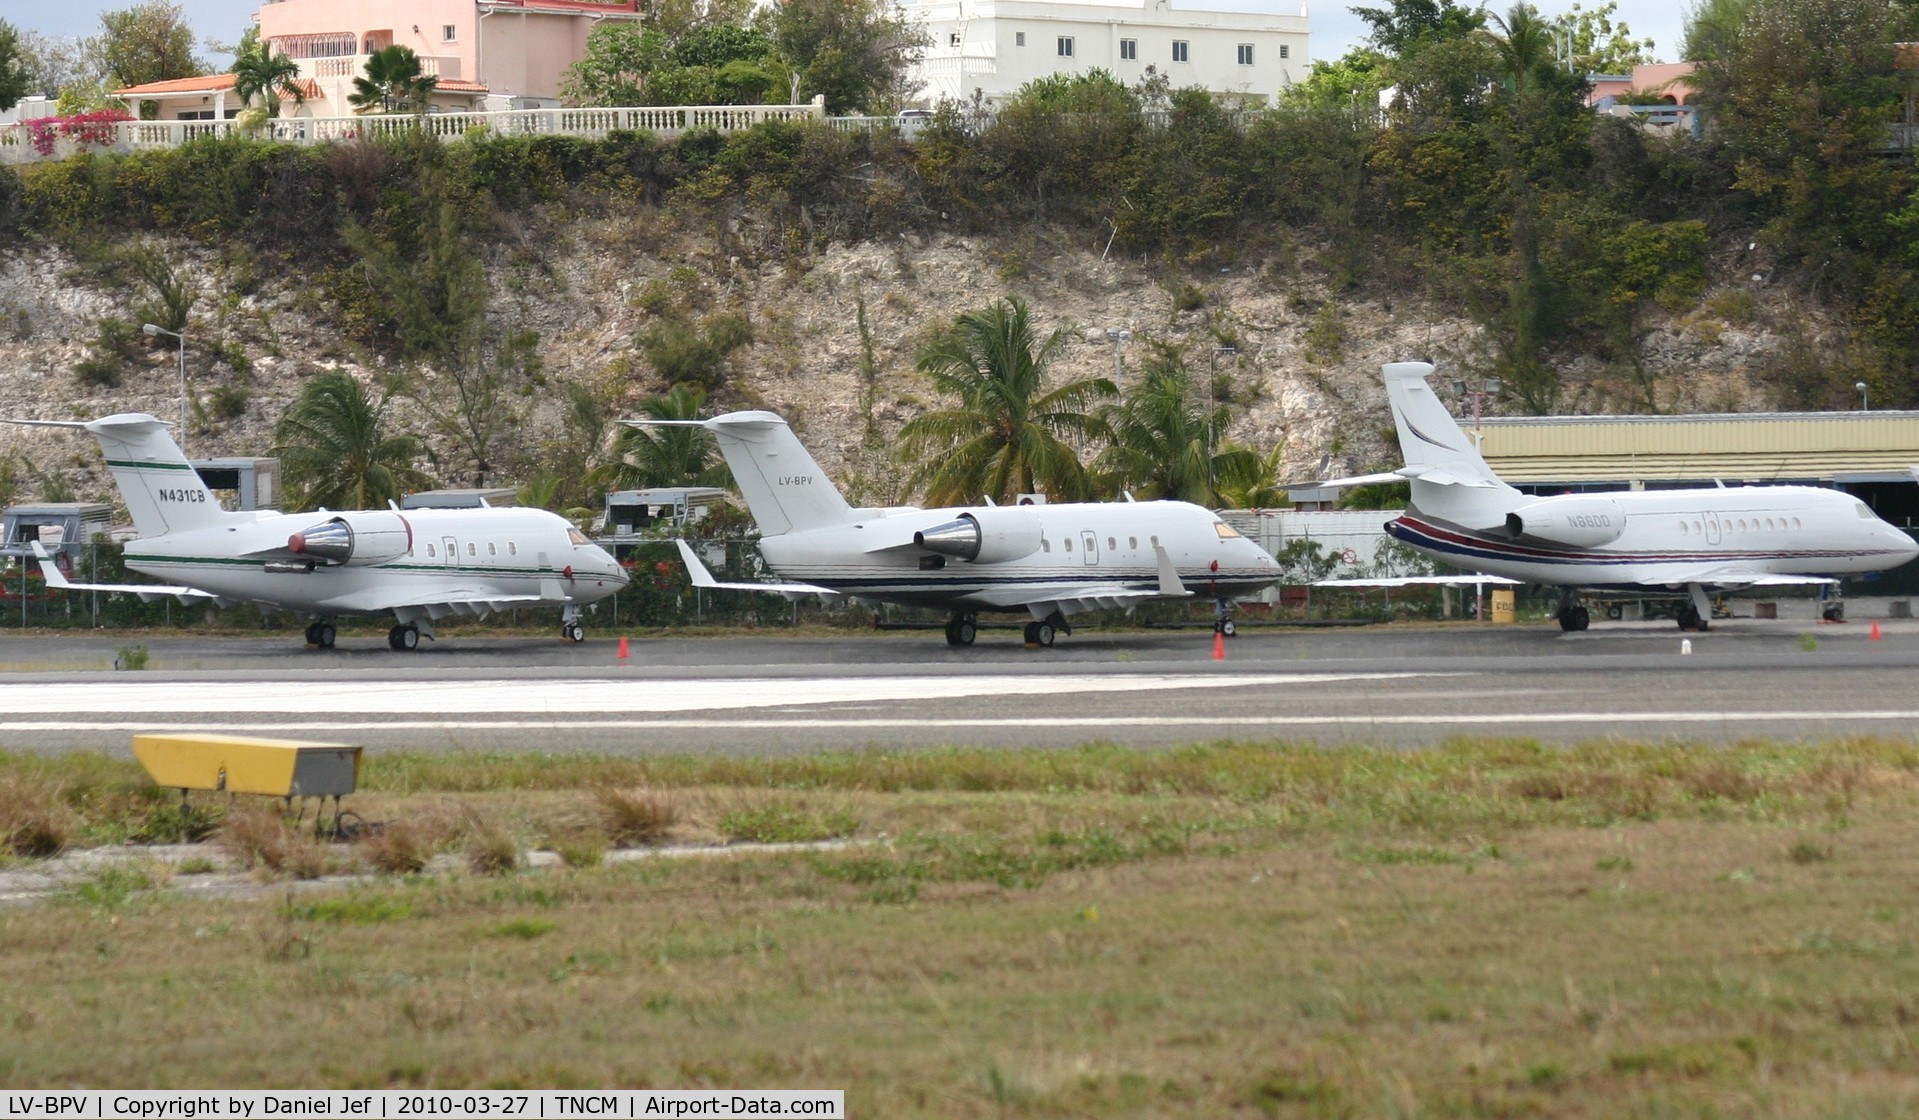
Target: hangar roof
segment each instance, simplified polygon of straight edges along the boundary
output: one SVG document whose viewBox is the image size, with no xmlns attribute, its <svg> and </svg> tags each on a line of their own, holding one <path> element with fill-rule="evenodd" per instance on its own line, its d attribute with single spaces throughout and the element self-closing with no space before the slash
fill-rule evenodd
<svg viewBox="0 0 1919 1120">
<path fill-rule="evenodd" d="M 1816 480 L 1833 481 L 1914 480 L 1909 468 L 1919 463 L 1919 411 L 1857 411 L 1849 412 L 1716 414 L 1662 416 L 1502 417 L 1482 419 L 1481 452 L 1497 474 L 1509 483 L 1614 482 L 1677 480 Z"/>
</svg>

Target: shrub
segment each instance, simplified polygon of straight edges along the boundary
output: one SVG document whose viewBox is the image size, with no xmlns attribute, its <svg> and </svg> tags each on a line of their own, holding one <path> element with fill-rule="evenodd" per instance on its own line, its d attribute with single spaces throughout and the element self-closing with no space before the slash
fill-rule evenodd
<svg viewBox="0 0 1919 1120">
<path fill-rule="evenodd" d="M 466 857 L 470 869 L 479 874 L 503 874 L 517 868 L 520 863 L 520 851 L 517 842 L 509 830 L 497 820 L 470 811 L 465 844 Z"/>
<path fill-rule="evenodd" d="M 614 789 L 600 789 L 596 795 L 605 834 L 612 843 L 622 847 L 651 845 L 663 842 L 679 820 L 678 809 L 661 795 L 642 790 Z"/>
<path fill-rule="evenodd" d="M 412 874 L 422 871 L 447 840 L 451 830 L 448 822 L 438 817 L 412 817 L 386 822 L 364 834 L 358 845 L 361 856 L 377 870 L 390 874 Z"/>
<path fill-rule="evenodd" d="M 51 858 L 70 846 L 75 829 L 74 818 L 61 800 L 57 789 L 16 776 L 0 780 L 0 852 L 31 858 Z"/>
<path fill-rule="evenodd" d="M 244 868 L 262 867 L 270 872 L 304 879 L 317 878 L 326 871 L 325 853 L 315 839 L 304 831 L 296 828 L 278 810 L 250 803 L 230 812 L 216 834 L 216 844 Z"/>
</svg>

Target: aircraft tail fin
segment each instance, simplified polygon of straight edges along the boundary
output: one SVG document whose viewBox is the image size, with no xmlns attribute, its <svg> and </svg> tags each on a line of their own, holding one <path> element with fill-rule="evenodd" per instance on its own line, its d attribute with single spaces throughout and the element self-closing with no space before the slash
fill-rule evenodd
<svg viewBox="0 0 1919 1120">
<path fill-rule="evenodd" d="M 713 433 L 752 516 L 764 537 L 848 523 L 853 519 L 852 508 L 782 418 L 768 411 L 731 412 L 703 421 L 624 421 L 635 426 L 666 426 L 696 424 Z"/>
<path fill-rule="evenodd" d="M 92 434 L 98 442 L 140 538 L 149 538 L 215 526 L 235 516 L 223 510 L 168 432 L 165 424 L 148 414 L 118 414 L 91 421 L 5 421 L 22 425 L 79 429 Z"/>
<path fill-rule="evenodd" d="M 1434 393 L 1428 381 L 1435 367 L 1426 362 L 1402 362 L 1383 365 L 1384 381 L 1407 468 L 1435 470 L 1460 481 L 1499 481 L 1476 447 Z"/>
</svg>

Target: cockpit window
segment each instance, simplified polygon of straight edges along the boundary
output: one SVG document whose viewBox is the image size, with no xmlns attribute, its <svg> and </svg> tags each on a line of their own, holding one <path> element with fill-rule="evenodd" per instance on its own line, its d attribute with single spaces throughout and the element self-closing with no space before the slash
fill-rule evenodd
<svg viewBox="0 0 1919 1120">
<path fill-rule="evenodd" d="M 571 543 L 575 545 L 586 545 L 590 543 L 587 537 L 576 528 L 569 528 L 568 533 L 568 538 Z"/>
<path fill-rule="evenodd" d="M 1855 502 L 1855 510 L 1858 517 L 1865 520 L 1871 520 L 1875 519 L 1875 515 L 1865 503 L 1861 502 Z"/>
<path fill-rule="evenodd" d="M 1234 528 L 1223 521 L 1215 521 L 1215 529 L 1218 537 L 1222 539 L 1237 539 L 1242 536 Z"/>
</svg>

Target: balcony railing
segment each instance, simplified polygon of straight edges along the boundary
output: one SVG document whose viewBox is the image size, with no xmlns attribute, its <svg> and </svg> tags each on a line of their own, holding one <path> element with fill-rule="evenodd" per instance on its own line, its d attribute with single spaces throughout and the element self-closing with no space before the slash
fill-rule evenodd
<svg viewBox="0 0 1919 1120">
<path fill-rule="evenodd" d="M 342 117 L 284 117 L 267 120 L 253 135 L 263 139 L 306 144 L 406 134 L 418 130 L 450 140 L 478 132 L 505 135 L 565 135 L 596 139 L 621 130 L 671 135 L 700 130 L 739 132 L 771 120 L 826 120 L 821 102 L 799 105 L 626 107 L 616 108 L 556 108 L 485 112 L 371 115 Z M 237 120 L 127 121 L 113 126 L 113 139 L 103 149 L 122 152 L 171 148 L 198 137 L 247 134 Z M 28 141 L 24 128 L 14 124 L 0 129 L 0 163 L 30 162 L 42 158 Z M 73 141 L 63 139 L 49 158 L 62 158 L 82 149 Z"/>
</svg>

